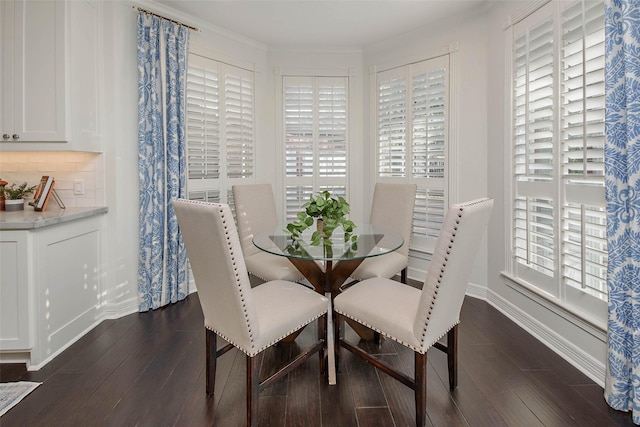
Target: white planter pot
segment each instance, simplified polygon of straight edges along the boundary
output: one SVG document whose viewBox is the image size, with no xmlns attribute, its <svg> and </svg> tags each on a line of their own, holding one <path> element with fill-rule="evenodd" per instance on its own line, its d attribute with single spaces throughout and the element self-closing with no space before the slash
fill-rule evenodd
<svg viewBox="0 0 640 427">
<path fill-rule="evenodd" d="M 15 211 L 24 210 L 25 199 L 17 199 L 15 200 L 5 200 L 5 210 L 8 211 Z"/>
</svg>

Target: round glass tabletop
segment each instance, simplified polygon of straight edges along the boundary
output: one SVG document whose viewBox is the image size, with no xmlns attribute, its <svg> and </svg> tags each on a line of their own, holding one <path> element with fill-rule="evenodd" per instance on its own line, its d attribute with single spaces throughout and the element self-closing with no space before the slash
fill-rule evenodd
<svg viewBox="0 0 640 427">
<path fill-rule="evenodd" d="M 358 239 L 354 242 L 344 242 L 344 231 L 340 227 L 334 231 L 331 238 L 318 245 L 311 245 L 311 235 L 315 229 L 311 228 L 307 229 L 298 240 L 293 240 L 291 236 L 286 230 L 286 226 L 282 225 L 276 227 L 272 230 L 254 235 L 253 240 L 254 245 L 265 252 L 284 257 L 321 261 L 337 261 L 373 257 L 395 251 L 403 245 L 404 241 L 401 235 L 389 230 L 369 224 L 357 224 L 353 234 Z"/>
</svg>

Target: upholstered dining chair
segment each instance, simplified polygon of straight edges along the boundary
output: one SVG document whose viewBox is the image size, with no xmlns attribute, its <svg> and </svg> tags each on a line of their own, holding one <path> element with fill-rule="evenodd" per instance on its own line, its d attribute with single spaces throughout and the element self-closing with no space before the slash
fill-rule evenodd
<svg viewBox="0 0 640 427">
<path fill-rule="evenodd" d="M 426 417 L 426 392 L 427 350 L 432 346 L 447 353 L 450 390 L 457 388 L 457 326 L 474 259 L 484 236 L 494 200 L 485 198 L 450 206 L 441 229 L 422 289 L 418 289 L 387 278 L 373 278 L 362 281 L 348 288 L 334 299 L 336 356 L 339 361 L 339 348 L 343 347 L 372 364 L 377 368 L 414 390 L 415 394 L 416 426 L 423 427 Z M 380 360 L 342 338 L 338 329 L 342 315 L 380 333 L 413 350 L 415 374 L 413 378 L 385 364 Z M 438 341 L 447 334 L 446 346 Z"/>
<path fill-rule="evenodd" d="M 278 279 L 299 282 L 303 280 L 303 276 L 288 259 L 259 250 L 253 243 L 253 236 L 258 233 L 271 230 L 278 225 L 277 213 L 273 191 L 271 184 L 243 184 L 231 186 L 235 205 L 237 225 L 246 265 L 249 273 L 263 280 L 274 280 Z"/>
<path fill-rule="evenodd" d="M 215 386 L 216 359 L 234 347 L 246 354 L 246 392 L 247 426 L 257 426 L 259 393 L 262 389 L 281 378 L 315 353 L 319 352 L 321 372 L 325 369 L 324 354 L 325 340 L 321 339 L 288 363 L 273 375 L 263 380 L 259 379 L 259 353 L 320 317 L 324 323 L 329 304 L 327 298 L 297 283 L 280 280 L 270 281 L 252 288 L 247 273 L 233 216 L 228 205 L 177 199 L 173 204 L 197 287 L 199 300 L 203 311 L 206 336 L 206 394 L 213 397 Z M 218 350 L 217 343 L 218 335 L 229 343 Z"/>
<path fill-rule="evenodd" d="M 405 241 L 402 247 L 395 251 L 381 256 L 365 259 L 351 275 L 351 279 L 362 280 L 375 277 L 391 278 L 400 272 L 402 283 L 406 283 L 410 240 L 417 186 L 413 184 L 375 183 L 370 216 L 370 223 L 376 226 L 388 229 L 401 235 Z"/>
</svg>

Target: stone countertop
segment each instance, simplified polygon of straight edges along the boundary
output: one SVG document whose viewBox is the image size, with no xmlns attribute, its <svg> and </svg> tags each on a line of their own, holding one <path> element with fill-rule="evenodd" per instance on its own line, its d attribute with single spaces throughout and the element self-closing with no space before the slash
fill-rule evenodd
<svg viewBox="0 0 640 427">
<path fill-rule="evenodd" d="M 107 206 L 99 207 L 69 207 L 62 209 L 56 206 L 51 206 L 44 211 L 35 211 L 32 206 L 26 205 L 24 211 L 0 211 L 0 230 L 27 230 L 36 229 L 92 216 L 104 214 L 108 212 Z"/>
</svg>

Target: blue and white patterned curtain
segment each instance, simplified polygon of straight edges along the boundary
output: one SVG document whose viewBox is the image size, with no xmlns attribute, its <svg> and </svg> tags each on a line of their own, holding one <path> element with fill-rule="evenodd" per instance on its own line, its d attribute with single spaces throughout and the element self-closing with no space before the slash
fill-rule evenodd
<svg viewBox="0 0 640 427">
<path fill-rule="evenodd" d="M 171 203 L 172 199 L 183 197 L 186 191 L 186 166 L 185 89 L 189 30 L 182 26 L 143 12 L 139 12 L 137 35 L 138 69 L 138 127 L 140 200 L 139 267 L 138 279 L 139 309 L 142 312 L 184 299 L 188 293 L 186 250 L 178 231 L 177 220 Z"/>
<path fill-rule="evenodd" d="M 606 124 L 605 166 L 607 210 L 607 234 L 609 253 L 607 280 L 609 291 L 608 322 L 608 356 L 605 397 L 610 406 L 618 410 L 632 411 L 634 424 L 640 424 L 640 0 L 605 0 L 606 19 L 605 26 L 606 60 Z"/>
</svg>

